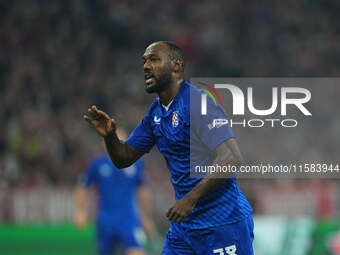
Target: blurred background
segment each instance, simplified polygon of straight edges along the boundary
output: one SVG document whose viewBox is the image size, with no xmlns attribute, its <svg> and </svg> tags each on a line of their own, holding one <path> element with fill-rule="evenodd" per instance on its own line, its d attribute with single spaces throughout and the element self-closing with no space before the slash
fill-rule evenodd
<svg viewBox="0 0 340 255">
<path fill-rule="evenodd" d="M 115 118 L 118 124 L 131 132 L 144 115 L 155 96 L 145 94 L 141 55 L 152 41 L 169 40 L 176 42 L 183 48 L 187 59 L 187 77 L 336 77 L 340 75 L 340 24 L 339 20 L 340 2 L 323 0 L 242 2 L 238 1 L 174 1 L 72 0 L 13 0 L 0 2 L 0 255 L 30 254 L 94 254 L 93 225 L 82 231 L 73 226 L 74 205 L 73 200 L 73 190 L 79 176 L 84 170 L 89 159 L 102 152 L 100 139 L 82 118 L 88 107 L 95 104 Z M 256 254 L 281 255 L 329 255 L 340 254 L 340 208 L 339 183 L 336 179 L 322 180 L 299 179 L 294 180 L 267 179 L 263 180 L 241 180 L 240 185 L 254 209 L 255 223 L 255 239 L 254 243 Z M 173 201 L 173 192 L 165 162 L 156 149 L 145 157 L 146 170 L 153 196 L 153 216 L 160 234 L 157 245 L 161 246 L 169 223 L 164 214 Z M 287 144 L 286 135 L 275 139 L 280 148 L 274 153 L 296 153 L 295 149 L 310 146 L 297 139 L 293 145 Z M 331 127 L 333 138 L 339 140 L 338 121 L 333 121 Z M 89 208 L 94 218 L 96 204 L 94 198 Z M 244 158 L 255 158 L 251 150 L 245 150 Z M 319 159 L 326 159 L 329 154 L 325 151 L 315 156 Z M 331 100 L 337 100 L 340 95 L 339 90 L 334 90 Z M 329 94 L 323 93 L 318 100 L 329 101 Z M 258 134 L 256 142 L 266 138 L 266 134 Z M 339 108 L 329 109 L 336 118 Z M 338 161 L 340 155 L 332 150 Z M 319 133 L 317 124 L 314 132 Z"/>
</svg>

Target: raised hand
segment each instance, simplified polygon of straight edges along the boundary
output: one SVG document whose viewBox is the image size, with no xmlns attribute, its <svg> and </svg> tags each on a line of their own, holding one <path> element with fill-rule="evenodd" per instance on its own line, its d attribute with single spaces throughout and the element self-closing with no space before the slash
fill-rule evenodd
<svg viewBox="0 0 340 255">
<path fill-rule="evenodd" d="M 83 118 L 95 128 L 97 132 L 100 136 L 105 137 L 109 134 L 113 132 L 115 132 L 116 127 L 114 119 L 110 118 L 110 116 L 106 113 L 98 109 L 97 108 L 97 107 L 93 105 L 88 110 L 88 115 L 84 114 Z"/>
</svg>

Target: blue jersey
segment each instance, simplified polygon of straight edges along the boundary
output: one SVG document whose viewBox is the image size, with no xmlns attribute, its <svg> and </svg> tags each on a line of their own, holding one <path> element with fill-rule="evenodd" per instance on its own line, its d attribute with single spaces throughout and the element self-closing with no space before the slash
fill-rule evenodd
<svg viewBox="0 0 340 255">
<path fill-rule="evenodd" d="M 193 86 L 185 81 L 168 109 L 162 106 L 159 98 L 156 98 L 153 104 L 151 105 L 147 114 L 139 124 L 131 135 L 126 141 L 136 149 L 143 152 L 149 152 L 155 143 L 159 150 L 166 160 L 168 168 L 171 173 L 171 181 L 174 187 L 176 200 L 180 199 L 194 187 L 202 178 L 191 178 L 190 173 L 191 163 L 202 166 L 210 163 L 214 160 L 216 147 L 224 141 L 234 137 L 230 127 L 228 125 L 224 125 L 218 128 L 210 129 L 207 126 L 212 123 L 214 119 L 226 118 L 225 113 L 222 108 L 208 100 L 207 109 L 208 115 L 204 115 L 196 114 L 190 118 L 190 110 L 195 107 L 200 113 L 200 98 L 203 91 Z M 197 229 L 211 227 L 236 222 L 245 218 L 251 214 L 252 210 L 248 202 L 238 187 L 235 179 L 231 178 L 214 191 L 200 199 L 191 213 L 182 221 L 181 225 L 186 228 Z"/>
<path fill-rule="evenodd" d="M 89 164 L 87 170 L 81 182 L 86 186 L 93 184 L 96 184 L 99 194 L 98 214 L 97 217 L 98 223 L 104 223 L 107 225 L 140 225 L 139 212 L 135 197 L 138 186 L 144 182 L 144 171 L 143 164 L 140 160 L 128 168 L 122 169 L 116 168 L 109 158 L 106 155 L 94 158 Z"/>
</svg>

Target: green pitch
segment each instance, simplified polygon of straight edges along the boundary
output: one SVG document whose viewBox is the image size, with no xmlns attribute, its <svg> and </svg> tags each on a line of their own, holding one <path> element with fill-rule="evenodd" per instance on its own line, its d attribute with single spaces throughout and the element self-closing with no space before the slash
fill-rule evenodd
<svg viewBox="0 0 340 255">
<path fill-rule="evenodd" d="M 83 230 L 79 230 L 71 225 L 44 225 L 38 226 L 34 225 L 22 225 L 18 226 L 12 225 L 0 225 L 0 255 L 59 255 L 63 254 L 68 255 L 95 255 L 95 244 L 93 240 L 93 226 L 89 227 Z"/>
<path fill-rule="evenodd" d="M 80 230 L 71 225 L 62 224 L 54 225 L 0 225 L 0 255 L 96 255 L 95 239 L 95 231 L 93 226 L 90 226 L 85 229 Z M 146 245 L 147 254 L 152 255 L 160 254 L 163 243 L 163 235 L 158 234 L 152 241 L 148 241 Z M 117 252 L 116 255 L 122 255 L 122 252 Z"/>
</svg>

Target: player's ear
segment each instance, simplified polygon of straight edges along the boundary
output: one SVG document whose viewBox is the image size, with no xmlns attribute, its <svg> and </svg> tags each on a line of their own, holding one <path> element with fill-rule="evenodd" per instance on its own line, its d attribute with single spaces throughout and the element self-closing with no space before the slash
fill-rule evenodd
<svg viewBox="0 0 340 255">
<path fill-rule="evenodd" d="M 181 61 L 179 60 L 173 60 L 172 62 L 173 70 L 176 72 L 180 72 L 181 70 Z"/>
</svg>

